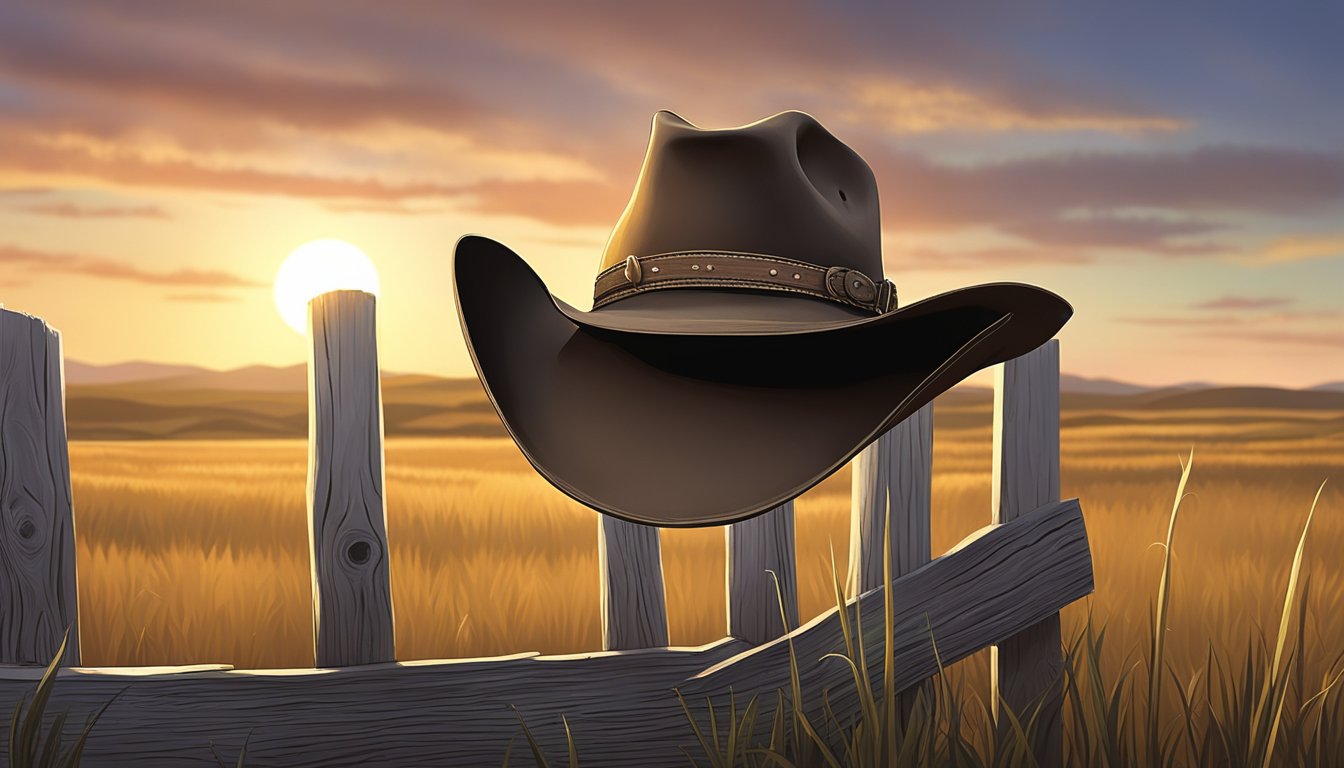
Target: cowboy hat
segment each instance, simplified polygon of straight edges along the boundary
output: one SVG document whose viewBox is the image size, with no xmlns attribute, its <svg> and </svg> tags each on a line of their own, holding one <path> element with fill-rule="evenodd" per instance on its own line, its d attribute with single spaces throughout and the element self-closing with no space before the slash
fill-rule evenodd
<svg viewBox="0 0 1344 768">
<path fill-rule="evenodd" d="M 751 517 L 793 498 L 833 473 L 876 438 L 972 372 L 1029 352 L 1052 337 L 1073 312 L 1063 299 L 1038 287 L 1002 282 L 959 289 L 898 308 L 895 287 L 883 274 L 876 183 L 867 163 L 807 114 L 789 111 L 739 128 L 706 131 L 662 110 L 655 115 L 649 147 L 634 191 L 603 252 L 591 311 L 582 311 L 553 296 L 525 261 L 500 242 L 473 234 L 459 239 L 454 256 L 455 291 L 462 328 L 480 379 L 509 433 L 538 472 L 563 492 L 598 511 L 636 522 L 669 527 L 725 524 Z"/>
</svg>

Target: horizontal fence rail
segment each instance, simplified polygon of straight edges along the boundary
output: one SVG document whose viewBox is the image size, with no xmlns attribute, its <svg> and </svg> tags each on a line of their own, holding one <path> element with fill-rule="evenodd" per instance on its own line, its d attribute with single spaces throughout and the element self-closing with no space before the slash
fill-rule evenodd
<svg viewBox="0 0 1344 768">
<path fill-rule="evenodd" d="M 496 765 L 520 735 L 519 714 L 545 748 L 564 754 L 564 715 L 585 765 L 683 765 L 695 739 L 673 689 L 700 703 L 761 695 L 760 725 L 768 727 L 778 689 L 789 687 L 789 649 L 795 653 L 806 706 L 816 715 L 825 699 L 837 713 L 858 712 L 850 668 L 825 654 L 845 652 L 838 608 L 798 625 L 793 501 L 753 519 L 725 527 L 727 611 L 724 640 L 695 649 L 669 649 L 659 529 L 597 515 L 603 650 L 585 654 L 396 663 L 383 471 L 383 433 L 376 344 L 376 301 L 370 294 L 340 290 L 311 303 L 309 514 L 316 669 L 235 670 L 226 665 L 106 669 L 79 668 L 73 505 L 70 496 L 59 335 L 39 319 L 0 309 L 0 475 L 4 490 L 0 554 L 0 716 L 32 689 L 68 625 L 71 639 L 48 711 L 68 710 L 77 722 L 118 693 L 85 748 L 85 765 L 218 765 L 211 744 L 233 755 L 249 733 L 247 765 L 302 766 L 389 764 Z M 1058 765 L 1060 697 L 1051 680 L 1060 662 L 1058 611 L 1093 589 L 1092 564 L 1079 502 L 1058 500 L 1058 345 L 1055 341 L 1001 367 L 996 382 L 992 524 L 930 561 L 933 406 L 929 404 L 863 451 L 854 463 L 847 615 L 863 626 L 863 647 L 874 682 L 883 669 L 883 603 L 889 589 L 894 609 L 895 688 L 909 695 L 944 664 L 995 645 L 995 687 L 1011 707 L 1043 701 L 1044 736 L 1033 745 L 1040 765 Z M 891 552 L 891 581 L 883 573 L 884 542 Z"/>
<path fill-rule="evenodd" d="M 672 690 L 678 687 L 699 713 L 707 696 L 725 706 L 731 690 L 741 704 L 760 692 L 763 724 L 769 724 L 777 689 L 789 687 L 789 642 L 797 655 L 805 702 L 815 715 L 825 689 L 835 712 L 853 711 L 854 689 L 849 666 L 823 654 L 844 651 L 837 609 L 831 609 L 785 637 L 760 646 L 731 638 L 698 650 L 654 649 L 547 657 L 528 654 L 494 659 L 378 664 L 331 670 L 238 671 L 221 669 L 137 675 L 114 669 L 61 673 L 50 706 L 78 713 L 75 721 L 130 684 L 100 721 L 85 753 L 91 765 L 113 764 L 131 754 L 152 753 L 141 765 L 217 766 L 208 742 L 235 750 L 249 732 L 248 765 L 355 766 L 366 764 L 472 766 L 499 764 L 510 742 L 520 737 L 518 713 L 550 754 L 563 755 L 566 747 L 561 715 L 567 720 L 584 766 L 685 766 L 680 747 L 695 748 L 694 736 Z M 1048 506 L 1003 525 L 988 527 L 954 550 L 891 584 L 896 619 L 894 640 L 896 688 L 905 688 L 937 672 L 939 656 L 944 665 L 1016 634 L 1092 591 L 1091 562 L 1080 507 L 1072 500 Z M 875 681 L 882 669 L 883 585 L 847 603 L 851 621 L 860 613 L 868 662 Z M 40 669 L 0 669 L 0 704 L 10 705 L 34 684 Z"/>
</svg>

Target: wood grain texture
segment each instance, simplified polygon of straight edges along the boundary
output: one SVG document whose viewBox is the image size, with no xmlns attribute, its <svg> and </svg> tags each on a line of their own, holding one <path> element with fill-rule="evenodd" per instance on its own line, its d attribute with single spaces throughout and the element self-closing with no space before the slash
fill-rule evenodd
<svg viewBox="0 0 1344 768">
<path fill-rule="evenodd" d="M 777 638 L 798 626 L 798 611 L 795 545 L 794 506 L 792 500 L 759 516 L 726 526 L 725 533 L 727 553 L 726 569 L 728 628 L 729 635 L 756 644 Z M 786 627 L 781 615 L 781 606 L 787 621 Z M 771 573 L 778 579 L 778 591 Z"/>
<path fill-rule="evenodd" d="M 629 650 L 667 646 L 668 632 L 659 528 L 633 523 L 606 515 L 599 515 L 599 534 L 598 538 L 601 624 L 604 650 Z"/>
<path fill-rule="evenodd" d="M 358 291 L 336 291 L 316 297 L 309 305 L 311 353 L 309 369 L 309 459 L 308 490 L 316 666 L 323 667 L 378 663 L 394 660 L 393 611 L 390 588 L 384 488 L 383 425 L 376 334 L 376 299 L 370 294 Z"/>
<path fill-rule="evenodd" d="M 851 560 L 847 583 L 852 594 L 860 594 L 883 584 L 883 539 L 889 509 L 893 576 L 901 576 L 929 562 L 931 555 L 931 501 L 933 422 L 933 404 L 929 403 L 868 446 L 855 459 L 852 472 L 850 544 Z"/>
<path fill-rule="evenodd" d="M 77 665 L 80 659 L 76 583 L 75 536 L 64 409 L 64 382 L 60 334 L 38 318 L 0 308 L 0 602 L 0 663 L 47 664 L 56 654 L 68 626 L 70 634 L 62 664 Z"/>
<path fill-rule="evenodd" d="M 1092 565 L 1081 509 L 1076 500 L 1051 504 L 1004 525 L 985 527 L 943 556 L 892 583 L 894 614 L 894 686 L 903 691 L 935 674 L 938 668 L 932 646 L 935 639 L 943 665 L 955 662 L 985 646 L 997 643 L 1058 612 L 1063 606 L 1093 591 Z M 848 666 L 836 659 L 822 660 L 826 653 L 844 653 L 837 610 L 829 610 L 790 635 L 804 689 L 814 692 L 805 701 L 821 717 L 819 690 L 828 688 L 830 702 L 835 712 L 853 712 L 859 703 L 852 685 L 843 685 Z M 681 688 L 687 696 L 726 698 L 731 688 L 741 697 L 744 691 L 771 691 L 788 685 L 790 643 L 781 638 L 704 673 Z M 849 603 L 851 626 L 861 621 L 865 655 L 874 686 L 881 679 L 884 625 L 882 586 Z M 762 710 L 765 724 L 769 722 L 767 707 Z"/>
<path fill-rule="evenodd" d="M 1032 352 L 1003 364 L 996 369 L 992 478 L 993 522 L 1006 523 L 1037 507 L 1059 499 L 1060 453 L 1059 430 L 1059 342 L 1053 339 Z M 1033 747 L 1037 762 L 1044 768 L 1063 764 L 1063 656 L 1059 618 L 1056 612 L 991 649 L 991 677 L 993 685 L 993 711 L 1004 734 L 1011 726 L 999 713 L 1004 704 L 1024 723 L 1039 711 Z"/>
<path fill-rule="evenodd" d="M 931 509 L 933 430 L 933 405 L 931 401 L 863 450 L 854 461 L 852 472 L 850 543 L 849 595 L 860 594 L 884 584 L 883 539 L 889 512 L 892 576 L 900 577 L 929 562 L 931 558 Z M 919 689 L 913 688 L 898 695 L 898 706 L 903 723 L 913 708 Z M 933 685 L 924 685 L 923 694 L 927 697 L 934 695 Z"/>
<path fill-rule="evenodd" d="M 731 689 L 740 703 L 761 692 L 762 723 L 769 724 L 777 689 L 788 684 L 790 639 L 795 650 L 808 707 L 818 709 L 825 689 L 836 712 L 852 712 L 856 699 L 848 665 L 821 655 L 843 649 L 836 608 L 787 636 L 757 647 L 731 639 L 696 650 L 665 648 L 556 657 L 525 655 L 496 659 L 382 664 L 334 670 L 212 671 L 134 676 L 108 671 L 64 671 L 56 684 L 50 708 L 69 711 L 76 721 L 125 688 L 92 731 L 83 766 L 216 766 L 209 742 L 232 758 L 249 730 L 248 766 L 475 766 L 500 764 L 511 741 L 515 761 L 526 755 L 515 705 L 554 764 L 564 764 L 563 714 L 569 721 L 583 766 L 685 766 L 684 746 L 697 755 L 694 736 L 672 690 L 683 690 L 697 719 L 705 717 L 705 696 L 724 704 Z M 1016 633 L 1092 591 L 1092 569 L 1081 512 L 1076 500 L 1048 506 L 1002 526 L 990 527 L 955 550 L 895 582 L 895 686 L 905 689 L 936 671 L 930 626 L 945 664 Z M 844 610 L 862 615 L 866 653 L 875 681 L 882 672 L 882 587 L 849 602 Z M 0 669 L 0 711 L 8 711 L 34 684 L 30 670 Z"/>
</svg>

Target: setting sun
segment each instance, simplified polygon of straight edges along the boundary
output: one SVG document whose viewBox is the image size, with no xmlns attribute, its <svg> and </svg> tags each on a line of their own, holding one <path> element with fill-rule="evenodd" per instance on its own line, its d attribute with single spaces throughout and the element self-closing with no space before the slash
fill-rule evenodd
<svg viewBox="0 0 1344 768">
<path fill-rule="evenodd" d="M 342 240 L 323 239 L 309 242 L 296 249 L 285 259 L 276 276 L 274 288 L 274 297 L 277 310 L 287 324 L 301 334 L 307 333 L 307 305 L 312 298 L 332 290 L 361 290 L 375 295 L 379 294 L 380 284 L 376 269 L 368 256 L 355 246 Z"/>
</svg>

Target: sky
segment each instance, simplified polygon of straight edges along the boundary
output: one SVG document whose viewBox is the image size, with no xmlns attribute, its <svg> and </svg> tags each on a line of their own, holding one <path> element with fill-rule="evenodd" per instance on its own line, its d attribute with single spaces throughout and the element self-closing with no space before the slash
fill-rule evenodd
<svg viewBox="0 0 1344 768">
<path fill-rule="evenodd" d="M 668 108 L 703 128 L 732 127 L 792 108 L 810 113 L 874 167 L 882 205 L 884 264 L 904 303 L 970 284 L 1004 280 L 1041 284 L 1070 300 L 1076 315 L 1060 335 L 1064 371 L 1154 385 L 1195 381 L 1299 387 L 1344 378 L 1344 12 L 1339 4 L 996 3 L 750 2 L 267 2 L 17 1 L 0 4 L 0 304 L 44 318 L 62 332 L 67 358 L 96 363 L 142 360 L 223 368 L 305 361 L 307 341 L 284 325 L 272 302 L 272 283 L 283 257 L 308 240 L 339 237 L 364 249 L 378 267 L 380 356 L 385 370 L 473 376 L 454 307 L 450 267 L 452 244 L 466 232 L 492 236 L 524 256 L 562 300 L 587 308 L 600 250 L 634 186 L 654 111 Z"/>
</svg>

